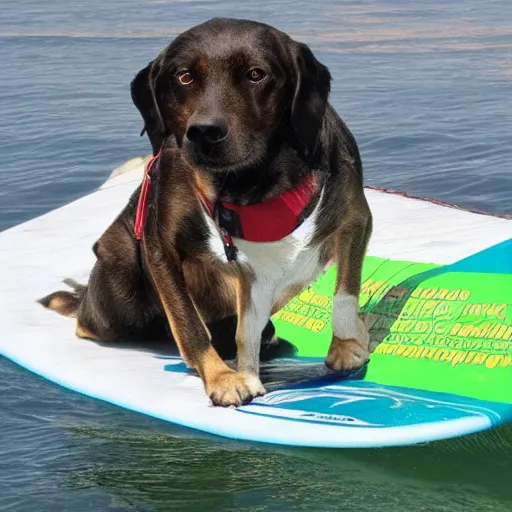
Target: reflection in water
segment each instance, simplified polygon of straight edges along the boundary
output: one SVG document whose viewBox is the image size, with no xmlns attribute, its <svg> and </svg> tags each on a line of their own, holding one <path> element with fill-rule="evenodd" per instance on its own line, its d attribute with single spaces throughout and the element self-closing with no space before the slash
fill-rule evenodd
<svg viewBox="0 0 512 512">
<path fill-rule="evenodd" d="M 422 510 L 440 510 L 463 511 L 484 510 L 505 511 L 512 500 L 510 493 L 503 493 L 508 481 L 506 450 L 512 446 L 512 430 L 503 429 L 457 441 L 444 442 L 427 447 L 373 450 L 343 450 L 287 449 L 220 440 L 216 438 L 173 437 L 160 433 L 132 430 L 113 431 L 100 427 L 81 426 L 70 429 L 77 435 L 103 442 L 89 443 L 87 458 L 90 462 L 87 468 L 73 471 L 67 476 L 70 489 L 85 489 L 97 486 L 112 493 L 119 504 L 136 506 L 138 510 L 203 510 L 373 510 Z"/>
</svg>

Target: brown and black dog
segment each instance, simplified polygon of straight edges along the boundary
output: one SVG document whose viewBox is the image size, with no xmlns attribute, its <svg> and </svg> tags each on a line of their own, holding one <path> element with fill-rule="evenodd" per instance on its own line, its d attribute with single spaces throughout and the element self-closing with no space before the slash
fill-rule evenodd
<svg viewBox="0 0 512 512">
<path fill-rule="evenodd" d="M 359 316 L 358 300 L 363 258 L 371 232 L 372 218 L 363 190 L 362 164 L 355 139 L 328 102 L 331 78 L 328 69 L 315 58 L 309 48 L 268 25 L 245 20 L 213 19 L 178 36 L 163 52 L 134 78 L 131 87 L 133 100 L 142 115 L 156 158 L 153 166 L 147 219 L 140 243 L 133 234 L 140 189 L 135 192 L 125 209 L 94 245 L 97 260 L 86 286 L 77 286 L 74 293 L 58 291 L 41 300 L 42 304 L 63 314 L 77 317 L 77 336 L 96 340 L 142 339 L 169 324 L 185 363 L 197 370 L 214 405 L 238 405 L 266 392 L 259 379 L 260 340 L 272 314 L 315 279 L 331 258 L 338 264 L 333 307 L 333 338 L 325 363 L 334 370 L 359 368 L 368 358 L 369 334 Z M 230 369 L 213 348 L 206 324 L 236 314 L 237 371 Z M 292 230 L 267 234 L 283 221 L 290 197 L 303 199 Z M 229 232 L 231 223 L 233 239 L 227 241 L 222 226 Z M 245 236 L 245 228 L 264 235 Z"/>
</svg>

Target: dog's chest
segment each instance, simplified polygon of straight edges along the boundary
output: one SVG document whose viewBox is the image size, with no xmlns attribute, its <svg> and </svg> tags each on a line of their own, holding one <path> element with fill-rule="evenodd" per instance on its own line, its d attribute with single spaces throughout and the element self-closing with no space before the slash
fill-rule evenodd
<svg viewBox="0 0 512 512">
<path fill-rule="evenodd" d="M 320 247 L 311 243 L 315 230 L 317 219 L 317 209 L 293 232 L 281 240 L 274 242 L 251 242 L 236 238 L 232 239 L 238 250 L 237 258 L 238 264 L 249 267 L 255 278 L 253 285 L 272 296 L 273 302 L 277 302 L 289 288 L 305 286 L 313 281 L 322 270 L 325 263 L 322 259 Z M 210 249 L 229 266 L 225 255 L 223 243 L 211 219 Z"/>
</svg>

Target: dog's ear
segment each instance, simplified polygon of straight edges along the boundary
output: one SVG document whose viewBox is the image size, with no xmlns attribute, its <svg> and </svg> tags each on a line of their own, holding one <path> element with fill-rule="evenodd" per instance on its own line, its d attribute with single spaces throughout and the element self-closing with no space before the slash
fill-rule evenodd
<svg viewBox="0 0 512 512">
<path fill-rule="evenodd" d="M 313 154 L 326 110 L 330 88 L 331 76 L 327 67 L 320 63 L 305 44 L 297 43 L 294 59 L 295 89 L 291 109 L 291 124 L 297 138 L 306 148 L 309 154 Z"/>
<path fill-rule="evenodd" d="M 143 69 L 139 71 L 131 83 L 131 94 L 132 100 L 139 111 L 144 121 L 144 126 L 141 134 L 147 133 L 151 143 L 154 155 L 160 150 L 163 140 L 166 135 L 166 129 L 158 104 L 157 97 L 155 91 L 156 80 L 160 70 L 159 60 L 155 60 Z"/>
</svg>

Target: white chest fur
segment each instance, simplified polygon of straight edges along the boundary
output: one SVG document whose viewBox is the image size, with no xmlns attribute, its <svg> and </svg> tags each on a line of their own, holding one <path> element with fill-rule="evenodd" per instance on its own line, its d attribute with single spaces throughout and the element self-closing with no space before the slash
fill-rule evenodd
<svg viewBox="0 0 512 512">
<path fill-rule="evenodd" d="M 270 294 L 272 303 L 276 303 L 288 287 L 302 284 L 306 285 L 313 281 L 322 269 L 319 248 L 310 245 L 315 226 L 315 219 L 313 215 L 308 218 L 292 233 L 280 241 L 265 243 L 256 243 L 238 239 L 233 240 L 238 249 L 238 259 L 240 263 L 247 265 L 251 268 L 256 278 L 253 284 L 254 292 L 259 293 Z"/>
<path fill-rule="evenodd" d="M 295 231 L 281 240 L 274 242 L 251 242 L 237 238 L 232 239 L 238 250 L 237 260 L 240 264 L 249 266 L 255 277 L 252 287 L 252 295 L 256 303 L 260 302 L 255 295 L 265 295 L 265 302 L 271 301 L 270 307 L 279 301 L 285 291 L 291 286 L 304 285 L 311 283 L 323 268 L 320 258 L 320 248 L 310 245 L 314 234 L 323 192 L 314 210 Z M 223 261 L 227 261 L 222 240 L 214 221 L 204 212 L 211 234 L 209 242 L 210 250 Z"/>
<path fill-rule="evenodd" d="M 322 195 L 314 210 L 295 231 L 283 239 L 275 242 L 250 242 L 235 238 L 234 242 L 238 248 L 239 254 L 239 262 L 249 266 L 255 275 L 252 294 L 253 300 L 258 301 L 254 294 L 264 294 L 273 305 L 279 301 L 288 288 L 299 285 L 306 285 L 313 281 L 322 269 L 322 263 L 320 259 L 320 250 L 318 246 L 312 246 L 311 243 L 315 230 L 320 204 L 322 200 Z"/>
</svg>

